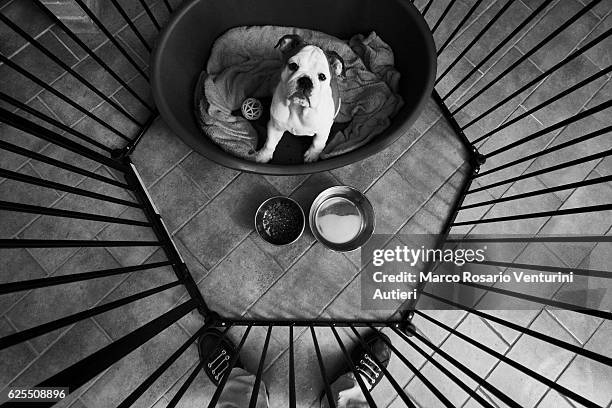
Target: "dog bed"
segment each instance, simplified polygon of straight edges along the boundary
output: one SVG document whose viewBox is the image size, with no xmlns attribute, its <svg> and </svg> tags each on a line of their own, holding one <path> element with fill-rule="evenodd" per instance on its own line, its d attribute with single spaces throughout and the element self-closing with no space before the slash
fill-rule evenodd
<svg viewBox="0 0 612 408">
<path fill-rule="evenodd" d="M 152 68 L 151 79 L 153 97 L 161 116 L 174 133 L 193 149 L 205 157 L 222 165 L 243 171 L 280 175 L 308 174 L 344 166 L 365 158 L 389 146 L 410 128 L 422 110 L 433 88 L 436 68 L 436 52 L 430 31 L 421 15 L 408 0 L 335 0 L 331 2 L 324 0 L 303 0 L 297 1 L 275 0 L 226 0 L 222 1 L 200 0 L 186 0 L 173 15 L 158 40 L 151 64 Z M 296 27 L 323 32 L 338 38 L 349 39 L 353 34 L 374 32 L 393 49 L 396 69 L 400 72 L 399 92 L 404 103 L 392 119 L 389 127 L 369 142 L 353 151 L 313 163 L 288 165 L 280 163 L 262 164 L 243 159 L 226 152 L 208 138 L 203 136 L 194 109 L 193 93 L 201 71 L 209 59 L 214 41 L 229 29 L 242 26 L 262 26 L 266 25 Z M 302 137 L 308 143 L 312 138 Z"/>
<path fill-rule="evenodd" d="M 339 124 L 330 134 L 325 148 L 320 157 L 324 159 L 347 153 L 364 145 L 381 133 L 389 126 L 392 117 L 402 105 L 402 98 L 397 93 L 400 74 L 394 67 L 393 53 L 389 46 L 374 33 L 364 36 L 360 34 L 354 36 L 347 42 L 316 31 L 295 28 L 268 26 L 234 28 L 225 33 L 215 41 L 207 65 L 196 86 L 194 106 L 204 133 L 225 151 L 248 160 L 254 160 L 254 151 L 263 145 L 266 139 L 266 115 L 253 125 L 240 114 L 241 103 L 248 97 L 255 97 L 268 102 L 279 79 L 279 73 L 282 68 L 281 52 L 273 48 L 280 37 L 289 34 L 297 34 L 307 42 L 328 51 L 336 51 L 344 61 L 345 76 L 337 81 L 341 103 L 335 123 Z M 312 138 L 294 137 L 287 131 L 284 136 L 285 140 L 275 152 L 273 163 L 301 163 Z M 265 103 L 264 112 L 269 113 L 269 104 Z"/>
</svg>

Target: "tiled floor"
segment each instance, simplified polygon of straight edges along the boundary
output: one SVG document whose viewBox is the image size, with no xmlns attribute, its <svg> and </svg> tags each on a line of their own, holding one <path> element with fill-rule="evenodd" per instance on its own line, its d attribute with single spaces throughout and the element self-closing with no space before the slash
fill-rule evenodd
<svg viewBox="0 0 612 408">
<path fill-rule="evenodd" d="M 251 229 L 252 212 L 260 201 L 274 194 L 290 195 L 307 207 L 317 193 L 329 185 L 348 184 L 365 191 L 378 213 L 377 233 L 439 233 L 466 173 L 464 151 L 431 101 L 412 130 L 383 152 L 353 165 L 312 176 L 272 177 L 243 174 L 217 165 L 192 152 L 158 119 L 133 154 L 135 162 L 194 277 L 212 308 L 233 316 L 264 317 L 381 317 L 381 313 L 359 311 L 360 261 L 357 253 L 337 254 L 325 249 L 308 233 L 289 248 L 280 249 L 264 244 Z M 0 387 L 34 384 L 118 338 L 186 299 L 183 289 L 171 289 L 0 352 Z M 610 368 L 551 347 L 497 324 L 454 310 L 430 310 L 426 314 L 604 406 L 611 407 Z M 148 271 L 0 297 L 0 336 L 169 282 L 174 276 L 167 267 Z M 201 317 L 192 313 L 73 394 L 62 406 L 85 408 L 114 406 L 202 325 Z M 22 280 L 163 260 L 161 252 L 149 247 L 45 250 L 1 250 L 2 280 Z M 417 315 L 415 323 L 428 339 L 521 404 L 531 407 L 577 407 L 571 401 Z M 568 53 L 611 27 L 611 2 L 603 1 L 549 46 L 531 56 L 506 78 L 458 113 L 459 122 L 464 125 L 529 79 L 540 74 Z M 566 87 L 610 65 L 610 38 L 504 105 L 492 115 L 466 129 L 472 139 L 530 109 Z M 455 92 L 448 100 L 456 108 L 526 52 L 582 5 L 578 0 L 556 0 Z M 493 311 L 496 316 L 609 356 L 610 322 L 572 312 L 548 308 L 528 311 Z M 89 222 L 54 223 L 49 217 L 0 212 L 1 237 L 77 239 L 153 239 L 148 229 Z M 507 127 L 479 146 L 485 154 L 575 113 L 611 99 L 612 87 L 609 75 Z M 137 127 L 112 111 L 94 95 L 40 61 L 42 57 L 0 29 L 0 51 L 38 73 L 83 106 L 108 119 L 119 129 L 133 135 Z M 607 203 L 612 200 L 612 187 L 608 184 L 460 211 L 458 221 Z M 454 228 L 457 233 L 611 234 L 611 212 Z M 593 245 L 544 244 L 513 247 L 507 256 L 520 262 L 607 270 L 612 263 L 610 244 Z M 54 96 L 29 86 L 16 86 L 21 80 L 2 67 L 2 90 L 111 146 L 123 143 L 115 135 L 58 103 Z M 89 76 L 117 101 L 141 120 L 147 117 L 122 89 L 55 28 L 30 21 L 32 32 L 41 32 L 40 41 L 62 55 L 65 61 Z M 118 205 L 104 205 L 53 190 L 30 187 L 8 180 L 0 180 L 0 196 L 25 203 L 139 219 L 142 214 Z M 468 195 L 467 204 L 611 174 L 612 159 L 596 161 Z M 443 96 L 541 1 L 515 0 L 497 26 L 476 45 L 436 87 Z M 609 108 L 584 121 L 576 122 L 487 161 L 482 171 L 608 125 L 612 112 Z M 475 188 L 611 148 L 608 135 L 478 179 Z M 274 328 L 263 376 L 275 407 L 287 407 L 287 329 Z M 322 386 L 309 332 L 295 331 L 298 398 L 302 406 L 315 405 Z M 0 167 L 128 199 L 123 191 L 11 154 L 0 155 Z M 197 351 L 192 347 L 135 404 L 140 407 L 165 407 L 197 362 Z M 480 405 L 405 342 L 389 332 L 395 346 L 457 406 L 470 407 Z M 439 75 L 505 2 L 484 0 L 467 25 L 439 58 Z M 114 172 L 4 126 L 1 138 L 112 178 Z M 421 408 L 441 406 L 433 394 L 397 359 L 391 360 L 390 371 Z M 91 34 L 85 40 L 146 95 L 147 85 L 99 35 Z M 105 20 L 141 66 L 146 67 L 148 53 L 118 17 L 109 12 Z M 203 373 L 197 377 L 179 407 L 204 406 L 214 389 Z M 266 328 L 253 329 L 241 355 L 251 372 L 257 368 Z M 329 330 L 316 330 L 330 373 L 339 367 L 343 358 Z M 454 17 L 439 26 L 434 36 L 439 46 L 475 1 L 455 1 Z M 380 407 L 404 406 L 386 379 L 374 392 Z M 151 44 L 156 31 L 132 3 L 123 2 Z M 0 8 L 14 19 L 32 14 L 26 3 L 0 1 Z M 496 406 L 505 405 L 436 355 L 436 359 Z M 432 27 L 448 1 L 435 0 L 426 17 Z M 595 296 L 591 307 L 610 310 L 610 295 Z M 557 300 L 572 299 L 574 288 L 561 286 L 552 296 Z M 582 279 L 583 292 L 602 287 L 601 279 Z M 167 17 L 159 1 L 149 1 L 162 23 Z M 340 330 L 342 341 L 353 342 L 351 334 Z M 20 15 L 13 8 L 16 4 L 26 4 Z M 239 339 L 242 331 L 232 329 L 232 339 Z M 428 1 L 416 0 L 421 9 Z M 417 340 L 426 353 L 430 350 Z"/>
</svg>

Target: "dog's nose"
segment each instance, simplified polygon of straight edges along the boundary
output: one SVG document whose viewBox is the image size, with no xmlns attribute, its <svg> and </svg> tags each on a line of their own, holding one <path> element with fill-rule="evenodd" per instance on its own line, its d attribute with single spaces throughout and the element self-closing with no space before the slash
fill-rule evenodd
<svg viewBox="0 0 612 408">
<path fill-rule="evenodd" d="M 313 88 L 313 84 L 311 79 L 310 78 L 306 76 L 301 76 L 297 81 L 298 87 L 305 90 L 310 90 Z"/>
</svg>

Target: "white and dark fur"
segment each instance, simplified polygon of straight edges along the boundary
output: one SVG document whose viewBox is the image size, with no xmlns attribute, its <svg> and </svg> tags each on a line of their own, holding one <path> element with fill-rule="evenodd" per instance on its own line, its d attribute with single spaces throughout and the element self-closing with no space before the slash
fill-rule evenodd
<svg viewBox="0 0 612 408">
<path fill-rule="evenodd" d="M 337 86 L 337 77 L 342 76 L 344 67 L 341 57 L 336 52 L 326 52 L 316 46 L 305 43 L 303 39 L 297 35 L 286 35 L 280 39 L 276 47 L 282 52 L 284 63 L 278 84 L 275 89 L 271 105 L 270 118 L 267 127 L 267 138 L 265 144 L 256 154 L 256 162 L 265 163 L 271 160 L 275 149 L 286 130 L 297 136 L 314 136 L 312 144 L 304 155 L 304 162 L 315 162 L 325 146 L 340 105 Z"/>
</svg>

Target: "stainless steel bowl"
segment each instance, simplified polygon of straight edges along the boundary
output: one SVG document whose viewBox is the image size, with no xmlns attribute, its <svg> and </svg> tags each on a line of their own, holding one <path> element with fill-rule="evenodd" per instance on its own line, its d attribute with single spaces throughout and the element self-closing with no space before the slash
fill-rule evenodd
<svg viewBox="0 0 612 408">
<path fill-rule="evenodd" d="M 270 244 L 278 246 L 288 245 L 293 243 L 301 237 L 305 228 L 305 215 L 301 206 L 294 200 L 288 197 L 282 196 L 274 196 L 264 201 L 257 210 L 255 216 L 255 229 L 258 233 L 260 237 Z M 286 239 L 280 239 L 269 234 L 269 229 L 264 224 L 264 217 L 266 214 L 276 203 L 282 203 L 289 206 L 295 210 L 295 220 L 290 221 L 296 223 L 292 229 L 295 233 L 290 236 L 287 236 Z"/>
<path fill-rule="evenodd" d="M 375 216 L 373 208 L 366 196 L 354 188 L 346 186 L 335 186 L 325 190 L 318 195 L 310 208 L 309 221 L 312 232 L 316 239 L 327 247 L 335 251 L 345 252 L 354 250 L 365 244 L 373 233 L 375 225 Z"/>
</svg>

